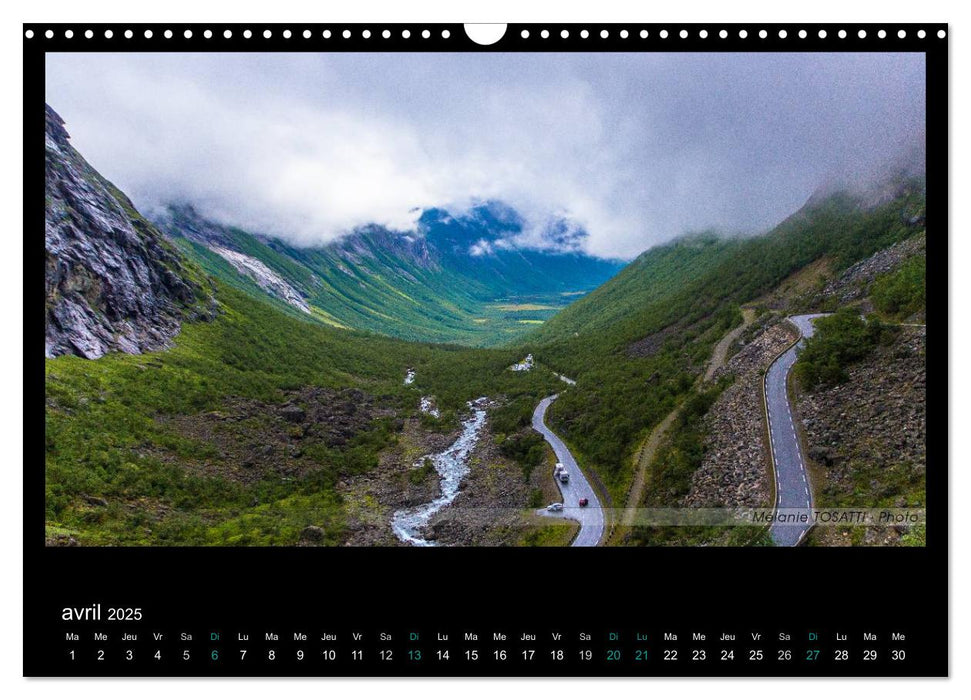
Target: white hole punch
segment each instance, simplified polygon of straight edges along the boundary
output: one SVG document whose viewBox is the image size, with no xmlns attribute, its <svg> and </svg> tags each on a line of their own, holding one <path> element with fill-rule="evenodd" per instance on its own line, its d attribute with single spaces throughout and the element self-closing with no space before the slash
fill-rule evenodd
<svg viewBox="0 0 971 700">
<path fill-rule="evenodd" d="M 485 46 L 491 45 L 497 43 L 505 34 L 507 28 L 507 24 L 497 24 L 472 23 L 463 25 L 466 34 L 471 40 L 477 44 Z"/>
</svg>

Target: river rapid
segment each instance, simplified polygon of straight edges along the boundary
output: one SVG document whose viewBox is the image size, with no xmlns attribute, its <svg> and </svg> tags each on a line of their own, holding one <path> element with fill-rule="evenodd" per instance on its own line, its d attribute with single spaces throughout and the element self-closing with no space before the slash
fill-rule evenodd
<svg viewBox="0 0 971 700">
<path fill-rule="evenodd" d="M 488 400 L 485 396 L 467 404 L 473 412 L 471 417 L 462 422 L 462 432 L 453 444 L 440 453 L 423 456 L 415 465 L 420 465 L 427 459 L 431 459 L 440 479 L 441 495 L 432 501 L 413 508 L 399 510 L 394 513 L 391 524 L 392 530 L 399 539 L 414 546 L 436 546 L 435 542 L 422 538 L 421 532 L 435 514 L 453 502 L 459 491 L 460 484 L 469 471 L 468 460 L 479 439 L 486 417 L 485 405 Z"/>
</svg>

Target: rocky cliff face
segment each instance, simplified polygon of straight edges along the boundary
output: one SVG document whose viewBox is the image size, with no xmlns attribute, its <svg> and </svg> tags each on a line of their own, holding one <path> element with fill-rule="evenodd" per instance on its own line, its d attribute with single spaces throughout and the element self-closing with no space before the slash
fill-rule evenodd
<svg viewBox="0 0 971 700">
<path fill-rule="evenodd" d="M 892 272 L 913 256 L 926 254 L 926 232 L 906 239 L 888 248 L 882 249 L 867 258 L 856 263 L 845 270 L 838 278 L 827 283 L 821 292 L 821 297 L 836 296 L 841 304 L 855 301 L 867 295 L 872 284 L 879 276 Z"/>
<path fill-rule="evenodd" d="M 817 486 L 817 507 L 920 509 L 926 507 L 926 329 L 922 327 L 900 327 L 897 337 L 889 345 L 877 347 L 868 357 L 847 369 L 847 381 L 839 385 L 797 394 L 798 410 L 804 429 L 809 458 L 822 480 Z M 880 546 L 904 544 L 910 527 L 901 525 L 864 527 L 817 527 L 810 536 L 810 544 L 835 546 L 866 545 Z"/>
<path fill-rule="evenodd" d="M 46 221 L 45 234 L 46 266 L 46 357 L 72 354 L 91 359 L 112 351 L 139 353 L 168 347 L 184 319 L 209 314 L 212 302 L 186 265 L 155 228 L 137 212 L 130 201 L 109 182 L 99 175 L 69 143 L 69 136 L 59 115 L 47 106 L 46 121 Z"/>
</svg>

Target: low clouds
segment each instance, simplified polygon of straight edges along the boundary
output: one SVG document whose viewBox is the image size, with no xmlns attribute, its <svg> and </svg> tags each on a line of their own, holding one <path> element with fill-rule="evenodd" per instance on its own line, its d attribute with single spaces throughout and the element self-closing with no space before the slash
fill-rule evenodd
<svg viewBox="0 0 971 700">
<path fill-rule="evenodd" d="M 307 245 L 323 243 L 359 225 L 375 222 L 400 230 L 411 229 L 421 208 L 442 207 L 458 213 L 480 200 L 502 200 L 517 209 L 528 223 L 524 240 L 546 241 L 552 222 L 562 219 L 590 233 L 582 244 L 594 255 L 627 257 L 689 230 L 757 231 L 768 227 L 798 207 L 825 181 L 866 179 L 924 139 L 924 58 L 918 54 L 535 54 L 56 54 L 47 56 L 47 101 L 61 114 L 78 150 L 145 209 L 185 200 L 212 218 Z"/>
</svg>

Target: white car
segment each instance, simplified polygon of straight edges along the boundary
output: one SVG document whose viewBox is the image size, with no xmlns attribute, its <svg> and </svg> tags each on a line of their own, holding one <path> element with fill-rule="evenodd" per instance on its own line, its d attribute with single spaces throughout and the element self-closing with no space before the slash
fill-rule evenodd
<svg viewBox="0 0 971 700">
<path fill-rule="evenodd" d="M 552 512 L 557 512 L 562 511 L 564 507 L 562 503 L 553 503 L 547 506 L 546 510 Z"/>
</svg>

